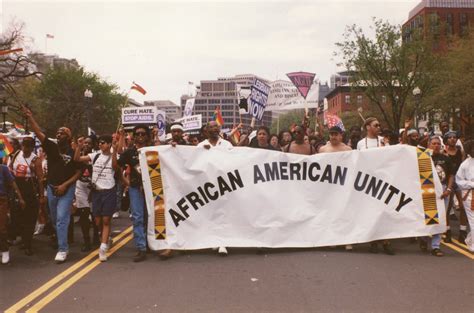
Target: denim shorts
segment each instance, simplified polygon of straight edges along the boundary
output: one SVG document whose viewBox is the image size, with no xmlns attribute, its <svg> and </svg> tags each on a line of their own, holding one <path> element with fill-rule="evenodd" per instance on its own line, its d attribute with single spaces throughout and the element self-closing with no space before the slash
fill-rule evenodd
<svg viewBox="0 0 474 313">
<path fill-rule="evenodd" d="M 116 187 L 111 189 L 101 190 L 95 190 L 91 191 L 92 209 L 93 215 L 94 217 L 107 216 L 112 216 L 116 211 L 117 196 L 116 195 Z"/>
</svg>

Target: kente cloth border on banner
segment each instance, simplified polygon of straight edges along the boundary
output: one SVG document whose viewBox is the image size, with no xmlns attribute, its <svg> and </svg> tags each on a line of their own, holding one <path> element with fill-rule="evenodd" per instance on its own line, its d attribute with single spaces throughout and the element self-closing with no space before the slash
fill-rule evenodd
<svg viewBox="0 0 474 313">
<path fill-rule="evenodd" d="M 186 146 L 159 146 L 140 149 L 140 162 L 149 217 L 147 230 L 149 246 L 153 250 L 168 249 L 200 249 L 220 246 L 235 247 L 315 247 L 361 243 L 385 239 L 426 236 L 446 232 L 445 202 L 440 198 L 442 187 L 431 160 L 413 146 L 399 145 L 383 148 L 306 156 L 242 147 L 226 150 L 201 148 Z"/>
</svg>

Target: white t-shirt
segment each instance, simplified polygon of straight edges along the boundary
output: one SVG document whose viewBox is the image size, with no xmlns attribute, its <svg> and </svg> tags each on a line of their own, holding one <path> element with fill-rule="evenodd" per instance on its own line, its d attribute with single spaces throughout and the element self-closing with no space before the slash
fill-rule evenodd
<svg viewBox="0 0 474 313">
<path fill-rule="evenodd" d="M 33 153 L 31 153 L 29 157 L 26 158 L 23 153 L 24 152 L 20 150 L 15 158 L 14 162 L 15 163 L 11 164 L 11 158 L 9 158 L 8 162 L 8 166 L 12 169 L 13 175 L 16 177 L 27 178 L 35 177 L 35 173 L 31 170 L 34 168 L 34 163 L 37 157 L 37 155 Z"/>
<path fill-rule="evenodd" d="M 115 172 L 112 166 L 112 155 L 105 155 L 100 152 L 95 152 L 88 154 L 88 155 L 93 163 L 95 157 L 99 154 L 99 156 L 96 161 L 93 165 L 93 171 L 92 178 L 91 182 L 95 184 L 98 189 L 112 189 L 115 185 L 115 180 L 114 176 Z"/>
<path fill-rule="evenodd" d="M 210 145 L 212 149 L 213 148 L 225 149 L 229 149 L 233 148 L 233 145 L 228 141 L 221 138 L 219 138 L 215 146 L 212 145 L 207 139 L 198 144 L 197 147 L 203 147 L 206 145 Z"/>
<path fill-rule="evenodd" d="M 369 138 L 365 137 L 360 140 L 357 145 L 357 150 L 362 150 L 380 147 L 383 147 L 383 137 L 373 138 Z"/>
</svg>

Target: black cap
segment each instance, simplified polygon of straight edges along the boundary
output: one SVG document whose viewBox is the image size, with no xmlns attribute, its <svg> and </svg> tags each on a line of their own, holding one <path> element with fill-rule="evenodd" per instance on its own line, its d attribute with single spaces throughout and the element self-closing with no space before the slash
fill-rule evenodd
<svg viewBox="0 0 474 313">
<path fill-rule="evenodd" d="M 343 130 L 337 126 L 334 126 L 329 129 L 329 133 L 341 133 L 342 135 L 343 131 Z"/>
</svg>

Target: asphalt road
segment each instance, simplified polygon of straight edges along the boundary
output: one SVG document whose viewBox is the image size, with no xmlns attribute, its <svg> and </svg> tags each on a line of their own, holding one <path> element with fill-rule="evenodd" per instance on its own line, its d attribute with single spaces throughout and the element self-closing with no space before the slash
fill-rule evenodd
<svg viewBox="0 0 474 313">
<path fill-rule="evenodd" d="M 92 254 L 85 260 L 89 254 L 80 252 L 80 229 L 76 226 L 76 242 L 72 246 L 68 262 L 58 265 L 53 263 L 55 252 L 44 235 L 35 238 L 35 255 L 27 257 L 16 247 L 11 248 L 12 264 L 0 267 L 0 310 L 40 312 L 434 312 L 474 312 L 474 255 L 442 245 L 445 256 L 440 258 L 421 253 L 417 244 L 405 239 L 393 241 L 396 256 L 368 253 L 368 245 L 358 245 L 352 253 L 339 248 L 305 249 L 280 249 L 266 250 L 260 254 L 254 249 L 229 249 L 229 257 L 220 257 L 210 250 L 180 252 L 170 260 L 162 261 L 152 252 L 144 263 L 133 263 L 132 258 L 135 252 L 131 236 L 122 232 L 107 263 L 99 263 L 96 255 Z M 124 214 L 120 219 L 114 221 L 114 230 L 126 230 L 130 223 Z"/>
</svg>

